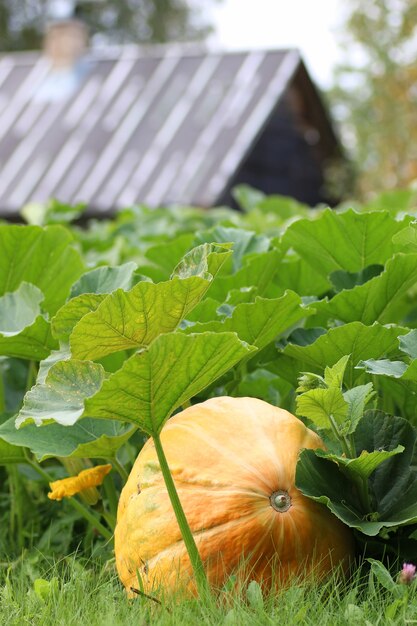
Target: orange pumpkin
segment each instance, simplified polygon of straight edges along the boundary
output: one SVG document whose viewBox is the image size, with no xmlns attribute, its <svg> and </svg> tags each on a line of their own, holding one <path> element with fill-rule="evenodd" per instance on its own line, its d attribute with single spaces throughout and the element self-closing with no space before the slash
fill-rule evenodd
<svg viewBox="0 0 417 626">
<path fill-rule="evenodd" d="M 292 577 L 312 573 L 322 577 L 340 563 L 346 568 L 354 553 L 352 532 L 323 506 L 303 496 L 294 485 L 296 462 L 302 448 L 324 448 L 322 440 L 298 419 L 286 411 L 254 398 L 218 397 L 190 407 L 170 419 L 162 430 L 161 440 L 181 501 L 211 584 L 214 588 L 221 586 L 233 572 L 238 572 L 238 581 L 256 579 L 265 589 L 286 584 Z M 119 575 L 128 592 L 131 587 L 139 588 L 138 574 L 146 591 L 154 591 L 159 586 L 169 591 L 181 586 L 196 594 L 194 578 L 188 557 L 164 483 L 153 442 L 149 440 L 140 453 L 121 495 L 115 537 L 116 563 Z"/>
</svg>

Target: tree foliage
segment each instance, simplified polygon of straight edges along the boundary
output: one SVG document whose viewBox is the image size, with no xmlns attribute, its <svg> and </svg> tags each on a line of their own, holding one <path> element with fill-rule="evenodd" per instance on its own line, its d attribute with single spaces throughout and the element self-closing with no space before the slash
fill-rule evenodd
<svg viewBox="0 0 417 626">
<path fill-rule="evenodd" d="M 211 2 L 207 1 L 192 4 L 184 0 L 131 0 L 124 2 L 117 0 L 85 0 L 74 4 L 73 14 L 86 22 L 92 35 L 102 35 L 108 42 L 117 44 L 130 43 L 137 43 L 197 40 L 205 37 L 211 29 L 202 16 L 203 9 Z M 0 51 L 10 51 L 39 49 L 42 45 L 43 35 L 46 23 L 51 16 L 52 0 L 0 0 Z"/>
<path fill-rule="evenodd" d="M 417 67 L 415 60 L 417 53 L 416 25 L 417 21 L 417 0 L 349 0 L 344 46 L 345 58 L 336 71 L 336 86 L 331 94 L 335 112 L 344 127 L 346 139 L 355 153 L 359 174 L 358 180 L 360 193 L 367 195 L 372 188 L 389 189 L 400 186 L 405 186 L 417 177 Z"/>
</svg>

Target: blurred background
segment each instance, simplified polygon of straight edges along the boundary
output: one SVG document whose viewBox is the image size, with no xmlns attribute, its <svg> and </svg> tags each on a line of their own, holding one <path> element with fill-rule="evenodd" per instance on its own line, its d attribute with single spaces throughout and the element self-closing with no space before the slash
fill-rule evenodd
<svg viewBox="0 0 417 626">
<path fill-rule="evenodd" d="M 417 0 L 291 0 L 134 0 L 0 0 L 0 211 L 12 215 L 20 204 L 53 196 L 64 202 L 89 202 L 99 211 L 141 201 L 151 204 L 232 202 L 230 189 L 235 182 L 252 184 L 267 192 L 295 195 L 304 186 L 307 191 L 297 197 L 309 204 L 325 201 L 333 204 L 346 197 L 369 198 L 373 193 L 410 185 L 417 177 L 417 34 Z M 176 80 L 177 90 L 168 87 L 169 74 L 164 79 L 170 92 L 158 120 L 154 103 L 144 101 L 159 67 L 138 67 L 135 79 L 114 86 L 115 93 L 108 97 L 111 66 L 98 69 L 95 77 L 108 91 L 78 99 L 102 59 L 152 58 L 152 45 L 159 56 L 161 44 L 175 44 L 176 54 L 187 59 L 194 49 L 202 57 L 230 52 L 242 53 L 239 78 L 242 91 L 228 114 L 227 129 L 236 109 L 236 135 L 226 139 L 234 148 L 222 163 L 228 145 L 200 138 L 211 119 L 196 94 L 207 104 L 217 88 L 219 105 L 238 68 L 221 81 L 214 70 L 206 71 L 204 88 L 197 84 L 196 69 L 190 70 L 190 88 Z M 138 128 L 138 135 L 131 134 L 132 146 L 123 145 L 116 160 L 120 169 L 96 163 L 114 150 L 115 136 L 103 139 L 111 126 L 111 112 L 103 98 L 112 99 L 120 99 L 119 116 L 146 119 Z M 267 62 L 280 68 L 281 82 L 271 109 L 264 105 L 265 113 L 250 137 L 247 130 L 250 110 L 244 111 L 243 92 L 261 102 L 276 79 L 275 73 L 267 77 Z M 254 59 L 253 51 L 274 51 L 297 50 L 303 66 L 296 65 L 289 71 L 290 57 L 265 55 L 253 77 L 245 54 Z M 25 51 L 35 51 L 49 62 L 49 75 L 42 75 L 36 56 L 24 55 Z M 167 192 L 180 177 L 195 177 L 193 188 L 179 184 L 176 194 Z M 173 107 L 177 109 L 164 136 L 157 132 Z M 291 173 L 275 163 L 292 153 Z M 64 128 L 42 122 L 43 117 L 65 119 Z M 101 187 L 110 175 L 105 190 L 90 197 L 89 189 Z M 77 23 L 70 33 L 52 27 Z M 292 123 L 298 134 L 291 138 L 284 131 Z M 195 166 L 183 163 L 191 152 Z M 178 76 L 188 75 L 184 60 Z M 220 171 L 210 173 L 210 158 Z M 212 133 L 222 135 L 222 122 Z M 282 181 L 294 175 L 292 186 Z M 74 174 L 76 162 L 83 176 Z M 245 80 L 243 66 L 245 62 L 249 70 Z M 155 180 L 145 188 L 151 173 Z M 132 85 L 139 86 L 133 98 Z"/>
</svg>

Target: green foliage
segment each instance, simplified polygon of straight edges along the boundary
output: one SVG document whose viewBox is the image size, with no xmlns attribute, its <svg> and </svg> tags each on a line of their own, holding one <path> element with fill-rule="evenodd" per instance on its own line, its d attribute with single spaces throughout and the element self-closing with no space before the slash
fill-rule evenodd
<svg viewBox="0 0 417 626">
<path fill-rule="evenodd" d="M 413 243 L 414 215 L 404 208 L 404 194 L 383 199 L 378 207 L 308 210 L 291 199 L 271 197 L 241 187 L 236 193 L 245 210 L 241 213 L 224 208 L 205 211 L 195 208 L 150 209 L 142 206 L 121 211 L 114 219 L 75 227 L 68 220 L 71 208 L 55 207 L 49 225 L 1 226 L 0 301 L 0 481 L 0 517 L 9 529 L 8 550 L 18 552 L 25 546 L 55 546 L 52 534 L 57 527 L 68 550 L 81 540 L 83 549 L 94 550 L 114 529 L 118 493 L 146 436 L 158 438 L 165 421 L 178 410 L 215 395 L 251 395 L 293 411 L 321 435 L 328 449 L 303 451 L 296 471 L 300 489 L 356 529 L 358 540 L 376 558 L 388 553 L 407 557 L 415 547 L 417 522 L 415 400 L 417 392 L 417 248 Z M 96 504 L 88 507 L 82 494 L 55 504 L 46 499 L 47 483 L 98 463 L 111 462 L 113 470 L 94 496 Z M 246 599 L 256 611 L 261 609 L 259 590 L 252 584 Z M 27 520 L 23 514 L 25 502 L 34 503 Z M 47 529 L 45 519 L 53 519 L 53 526 Z"/>
<path fill-rule="evenodd" d="M 416 126 L 415 87 L 417 77 L 415 59 L 417 50 L 414 27 L 417 17 L 417 0 L 350 0 L 345 3 L 345 34 L 341 33 L 341 48 L 345 51 L 335 74 L 335 86 L 330 95 L 335 115 L 344 126 L 346 142 L 351 148 L 358 169 L 358 189 L 364 197 L 371 197 L 376 189 L 390 190 L 412 183 L 417 174 L 414 130 Z M 385 196 L 372 203 L 372 208 L 398 208 L 406 211 L 415 206 L 416 199 L 415 190 L 406 190 L 401 194 L 389 190 Z"/>
</svg>

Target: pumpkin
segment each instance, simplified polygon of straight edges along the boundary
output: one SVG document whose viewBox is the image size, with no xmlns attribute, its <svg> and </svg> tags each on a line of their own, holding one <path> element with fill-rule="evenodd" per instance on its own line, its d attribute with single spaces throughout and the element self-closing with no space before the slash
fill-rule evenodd
<svg viewBox="0 0 417 626">
<path fill-rule="evenodd" d="M 354 554 L 354 543 L 350 529 L 339 521 L 326 507 L 303 496 L 294 485 L 296 462 L 302 448 L 324 448 L 322 440 L 298 419 L 286 411 L 254 398 L 217 397 L 189 407 L 170 419 L 162 430 L 161 439 L 176 487 L 211 585 L 218 588 L 235 572 L 238 581 L 257 580 L 265 590 L 286 584 L 295 576 L 314 574 L 322 577 L 340 563 L 345 570 Z M 115 556 L 119 576 L 128 591 L 143 584 L 144 591 L 152 592 L 158 587 L 170 592 L 180 587 L 195 595 L 196 591 L 192 569 L 166 489 L 153 443 L 150 438 L 140 452 L 120 497 L 115 535 Z"/>
</svg>

